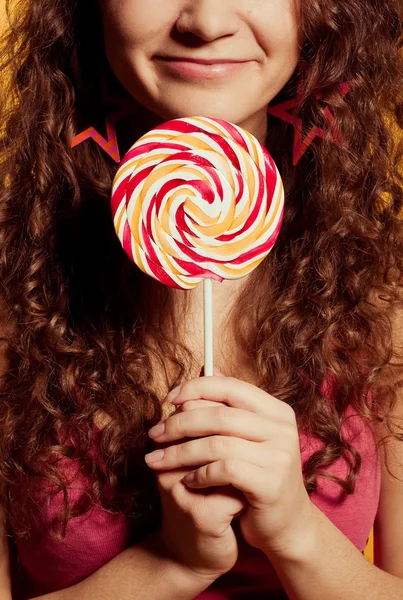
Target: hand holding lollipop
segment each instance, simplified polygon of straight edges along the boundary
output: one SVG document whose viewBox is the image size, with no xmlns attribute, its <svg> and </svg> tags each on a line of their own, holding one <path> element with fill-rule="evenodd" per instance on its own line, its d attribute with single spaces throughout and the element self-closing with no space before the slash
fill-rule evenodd
<svg viewBox="0 0 403 600">
<path fill-rule="evenodd" d="M 253 136 L 237 126 L 221 120 L 196 117 L 167 122 L 151 131 L 137 141 L 123 159 L 113 183 L 112 210 L 116 231 L 126 253 L 143 271 L 168 286 L 189 290 L 204 281 L 205 311 L 205 375 L 213 375 L 212 330 L 212 297 L 211 280 L 237 279 L 246 276 L 265 258 L 274 245 L 280 230 L 284 206 L 284 190 L 278 171 L 270 155 Z"/>
</svg>

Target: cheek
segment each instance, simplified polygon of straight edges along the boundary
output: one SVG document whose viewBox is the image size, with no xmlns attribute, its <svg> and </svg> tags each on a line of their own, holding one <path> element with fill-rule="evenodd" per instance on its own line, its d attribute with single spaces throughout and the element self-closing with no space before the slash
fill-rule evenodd
<svg viewBox="0 0 403 600">
<path fill-rule="evenodd" d="M 264 22 L 260 21 L 257 37 L 267 56 L 271 59 L 286 63 L 297 61 L 299 57 L 301 44 L 300 33 L 300 21 L 298 8 L 294 0 L 273 0 L 265 4 L 265 11 L 261 14 L 265 15 Z"/>
<path fill-rule="evenodd" d="M 102 14 L 105 43 L 109 52 L 114 54 L 132 50 L 138 46 L 147 49 L 147 45 L 151 45 L 153 40 L 162 35 L 169 27 L 173 17 L 167 9 L 168 0 L 105 0 L 103 3 Z"/>
</svg>

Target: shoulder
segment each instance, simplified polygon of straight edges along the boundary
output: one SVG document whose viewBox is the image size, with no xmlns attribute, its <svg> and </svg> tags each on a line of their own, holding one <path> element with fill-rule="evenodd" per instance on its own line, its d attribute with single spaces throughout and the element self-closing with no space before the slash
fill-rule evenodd
<svg viewBox="0 0 403 600">
<path fill-rule="evenodd" d="M 6 527 L 4 514 L 2 510 L 0 510 L 0 595 L 3 600 L 11 600 L 11 584 L 9 566 L 9 551 L 7 538 L 6 531 Z"/>
<path fill-rule="evenodd" d="M 393 423 L 392 427 L 395 431 L 389 431 L 389 427 L 382 425 L 377 427 L 377 434 L 380 446 L 381 474 L 381 485 L 380 496 L 374 531 L 375 535 L 375 564 L 382 569 L 403 579 L 403 426 L 403 396 L 402 394 L 393 410 Z"/>
<path fill-rule="evenodd" d="M 374 394 L 372 408 L 375 414 L 373 423 L 377 446 L 377 451 L 380 461 L 380 493 L 374 528 L 374 552 L 375 564 L 384 571 L 399 577 L 403 578 L 403 303 L 399 296 L 399 290 L 396 289 L 394 302 L 383 300 L 380 293 L 374 294 L 369 301 L 374 310 L 374 320 L 380 317 L 379 322 L 382 326 L 377 331 L 377 335 L 384 335 L 384 340 L 378 338 L 379 348 L 384 350 L 385 363 L 379 374 L 379 384 Z"/>
<path fill-rule="evenodd" d="M 402 307 L 396 307 L 390 314 L 392 342 L 392 354 L 390 363 L 385 369 L 385 381 L 392 397 L 391 402 L 386 402 L 384 407 L 380 407 L 380 415 L 384 419 L 376 425 L 375 429 L 380 451 L 381 467 L 381 489 L 380 498 L 375 525 L 375 562 L 378 567 L 396 576 L 403 578 L 403 311 Z"/>
</svg>

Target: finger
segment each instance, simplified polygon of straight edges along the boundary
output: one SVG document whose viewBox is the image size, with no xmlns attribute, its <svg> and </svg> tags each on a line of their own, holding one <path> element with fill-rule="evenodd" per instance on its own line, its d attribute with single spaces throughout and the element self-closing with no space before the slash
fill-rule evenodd
<svg viewBox="0 0 403 600">
<path fill-rule="evenodd" d="M 193 440 L 180 444 L 173 445 L 166 448 L 155 451 L 150 454 L 146 455 L 145 459 L 149 467 L 156 470 L 166 470 L 179 469 L 185 467 L 194 467 L 219 460 L 223 460 L 231 457 L 245 460 L 249 462 L 263 466 L 267 466 L 270 459 L 269 450 L 266 444 L 262 443 L 256 443 L 233 437 L 227 437 L 218 435 Z"/>
<path fill-rule="evenodd" d="M 181 481 L 181 485 L 186 496 L 181 503 L 185 510 L 194 515 L 198 512 L 198 522 L 201 516 L 196 503 L 200 502 L 200 495 L 203 494 L 204 498 L 202 509 L 205 515 L 204 521 L 206 525 L 210 523 L 214 528 L 217 533 L 217 524 L 213 525 L 212 514 L 215 522 L 220 514 L 223 521 L 227 526 L 230 519 L 235 518 L 244 512 L 247 506 L 247 502 L 243 494 L 232 486 L 216 487 L 204 491 L 190 488 Z"/>
<path fill-rule="evenodd" d="M 206 501 L 207 507 L 213 509 L 215 515 L 218 510 L 235 518 L 240 515 L 247 507 L 247 502 L 243 494 L 232 486 L 228 485 L 228 486 L 215 487 L 214 491 L 211 490 Z M 188 492 L 191 491 L 181 480 L 182 485 Z"/>
<path fill-rule="evenodd" d="M 194 495 L 189 496 L 189 490 L 183 482 L 185 476 L 189 473 L 189 469 L 180 469 L 172 471 L 161 471 L 156 473 L 156 480 L 161 494 L 167 493 L 174 497 L 178 504 L 184 509 L 188 508 L 191 510 L 194 506 L 195 499 Z M 205 498 L 205 503 L 213 510 L 215 514 L 219 511 L 233 516 L 237 516 L 246 508 L 247 503 L 242 493 L 231 486 L 223 486 L 214 488 Z"/>
<path fill-rule="evenodd" d="M 149 430 L 149 436 L 160 443 L 174 441 L 189 438 L 204 437 L 217 434 L 236 437 L 255 442 L 263 442 L 278 436 L 283 431 L 277 425 L 273 425 L 271 421 L 251 412 L 211 402 L 212 407 L 195 409 L 187 412 L 177 413 L 168 419 Z M 204 406 L 204 401 L 199 402 Z"/>
<path fill-rule="evenodd" d="M 188 468 L 182 469 L 168 471 L 164 471 L 156 472 L 156 480 L 160 491 L 171 492 L 183 479 L 189 472 Z"/>
<path fill-rule="evenodd" d="M 292 408 L 284 402 L 275 398 L 252 384 L 234 378 L 224 377 L 201 377 L 183 383 L 182 385 L 176 388 L 168 395 L 167 400 L 173 404 L 180 405 L 187 401 L 200 399 L 224 403 L 235 408 L 239 408 L 267 416 L 268 418 L 288 421 L 295 420 L 295 414 Z"/>
<path fill-rule="evenodd" d="M 262 501 L 265 497 L 267 490 L 268 482 L 267 484 L 268 475 L 266 471 L 261 467 L 243 460 L 233 458 L 222 460 L 211 463 L 191 472 L 184 477 L 183 482 L 187 487 L 194 489 L 201 489 L 210 487 L 231 485 L 245 494 L 248 500 Z"/>
<path fill-rule="evenodd" d="M 210 401 L 204 400 L 194 400 L 196 401 L 191 401 L 185 402 L 177 407 L 181 409 L 181 412 L 186 412 L 191 410 L 198 409 L 206 407 L 215 407 L 217 406 L 217 402 Z"/>
<path fill-rule="evenodd" d="M 210 406 L 215 406 L 218 404 L 215 402 L 204 400 L 199 400 L 197 401 L 192 401 L 186 402 L 180 405 L 175 405 L 171 403 L 165 402 L 162 406 L 162 417 L 164 421 L 170 417 L 174 414 L 178 412 L 183 412 L 191 410 L 195 408 L 201 408 L 201 406 L 207 407 Z"/>
<path fill-rule="evenodd" d="M 204 496 L 204 503 L 207 511 L 212 510 L 214 514 L 220 513 L 234 517 L 238 516 L 246 508 L 247 503 L 243 494 L 232 486 L 221 486 L 210 490 L 208 494 Z M 168 494 L 185 510 L 193 511 L 196 499 L 195 496 L 183 482 L 184 477 L 189 473 L 189 469 L 180 469 L 172 471 L 161 471 L 156 473 L 156 480 L 161 494 Z"/>
<path fill-rule="evenodd" d="M 247 502 L 243 494 L 232 486 L 216 487 L 205 490 L 198 490 L 187 487 L 182 480 L 169 492 L 164 492 L 163 489 L 161 494 L 163 503 L 167 505 L 172 504 L 179 506 L 182 511 L 192 517 L 197 527 L 207 534 L 217 535 L 221 522 L 223 526 L 223 532 L 227 528 L 232 519 L 238 516 L 244 512 L 247 506 Z"/>
</svg>

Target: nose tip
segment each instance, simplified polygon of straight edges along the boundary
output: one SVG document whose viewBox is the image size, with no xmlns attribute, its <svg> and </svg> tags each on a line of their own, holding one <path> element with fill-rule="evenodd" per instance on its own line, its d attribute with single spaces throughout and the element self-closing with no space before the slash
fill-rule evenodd
<svg viewBox="0 0 403 600">
<path fill-rule="evenodd" d="M 223 5 L 222 0 L 191 0 L 187 8 L 183 10 L 178 19 L 176 25 L 177 31 L 182 34 L 192 34 L 206 42 L 210 42 L 220 38 L 230 36 L 237 32 L 238 26 L 236 15 Z"/>
</svg>

